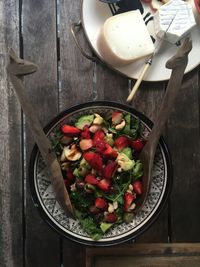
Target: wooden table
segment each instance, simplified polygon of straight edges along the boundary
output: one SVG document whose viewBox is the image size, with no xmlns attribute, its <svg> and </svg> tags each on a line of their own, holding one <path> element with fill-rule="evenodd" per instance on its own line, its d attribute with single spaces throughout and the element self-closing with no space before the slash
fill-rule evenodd
<svg viewBox="0 0 200 267">
<path fill-rule="evenodd" d="M 8 61 L 8 48 L 13 47 L 19 55 L 38 64 L 39 68 L 37 73 L 25 78 L 24 82 L 28 95 L 43 126 L 51 119 L 61 111 L 75 104 L 90 100 L 106 99 L 124 103 L 128 94 L 129 83 L 128 79 L 119 75 L 98 63 L 92 62 L 83 57 L 75 45 L 70 32 L 70 24 L 79 20 L 81 7 L 80 1 L 60 0 L 60 4 L 56 7 L 56 1 L 45 0 L 41 1 L 31 0 L 22 1 L 18 0 L 1 0 L 0 5 L 0 33 L 1 37 L 0 46 L 1 67 L 0 90 L 0 153 L 1 157 L 0 166 L 0 266 L 17 267 L 25 266 L 42 267 L 71 266 L 76 267 L 85 266 L 86 248 L 61 237 L 50 228 L 40 217 L 32 201 L 28 181 L 28 167 L 30 155 L 34 142 L 7 75 L 6 68 Z M 166 126 L 165 137 L 170 149 L 174 168 L 174 180 L 172 193 L 166 208 L 152 227 L 134 242 L 139 243 L 189 243 L 200 242 L 200 151 L 200 104 L 199 81 L 199 68 L 197 67 L 185 76 L 174 108 Z M 161 82 L 153 83 L 144 81 L 132 104 L 137 109 L 153 120 L 157 114 L 160 102 L 165 92 L 167 82 Z M 79 34 L 80 41 L 85 49 L 90 52 L 87 43 L 81 34 Z M 60 14 L 59 21 L 56 14 Z"/>
</svg>

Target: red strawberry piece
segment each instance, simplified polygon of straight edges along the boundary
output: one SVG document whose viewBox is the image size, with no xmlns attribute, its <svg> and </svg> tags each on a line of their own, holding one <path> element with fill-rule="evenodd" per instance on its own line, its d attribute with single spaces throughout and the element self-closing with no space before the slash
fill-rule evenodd
<svg viewBox="0 0 200 267">
<path fill-rule="evenodd" d="M 93 162 L 93 160 L 95 153 L 96 152 L 86 152 L 83 154 L 83 158 L 87 161 L 88 161 L 89 164 L 92 160 Z"/>
<path fill-rule="evenodd" d="M 141 195 L 143 190 L 142 184 L 140 180 L 139 182 L 138 180 L 132 183 L 132 184 L 134 192 L 138 195 Z"/>
<path fill-rule="evenodd" d="M 73 180 L 74 182 L 75 177 L 72 170 L 70 168 L 68 171 L 67 169 L 66 179 L 72 182 Z"/>
<path fill-rule="evenodd" d="M 143 140 L 139 138 L 133 141 L 132 142 L 131 147 L 137 152 L 141 152 L 141 151 L 143 148 L 145 144 L 144 140 Z"/>
<path fill-rule="evenodd" d="M 86 174 L 85 181 L 85 182 L 90 184 L 93 185 L 97 185 L 99 181 L 97 179 L 94 175 L 90 174 L 88 174 L 87 176 Z"/>
<path fill-rule="evenodd" d="M 99 130 L 94 133 L 93 141 L 93 145 L 96 146 L 97 145 L 99 141 L 104 141 L 105 135 L 105 133 L 101 130 Z"/>
<path fill-rule="evenodd" d="M 107 179 L 103 178 L 103 179 L 99 181 L 98 185 L 97 185 L 99 188 L 100 189 L 103 191 L 108 191 L 110 187 L 110 181 Z"/>
<path fill-rule="evenodd" d="M 85 139 L 90 139 L 91 137 L 89 129 L 90 128 L 86 125 L 85 125 L 82 132 L 81 133 L 81 137 Z"/>
<path fill-rule="evenodd" d="M 103 166 L 103 161 L 101 157 L 98 153 L 92 152 L 86 152 L 83 154 L 83 158 L 89 163 L 91 167 L 97 170 L 101 171 Z"/>
<path fill-rule="evenodd" d="M 67 189 L 71 188 L 70 187 L 70 181 L 68 179 L 64 179 L 64 183 Z"/>
<path fill-rule="evenodd" d="M 109 213 L 104 216 L 104 220 L 109 223 L 113 223 L 117 221 L 118 217 L 116 213 L 114 211 L 113 213 Z"/>
<path fill-rule="evenodd" d="M 90 149 L 93 145 L 92 139 L 82 139 L 79 143 L 79 145 L 82 151 L 83 149 L 83 151 L 86 150 Z"/>
<path fill-rule="evenodd" d="M 114 161 L 109 161 L 105 167 L 104 170 L 104 177 L 107 178 L 112 178 L 117 168 L 117 163 Z"/>
<path fill-rule="evenodd" d="M 99 209 L 104 210 L 104 211 L 107 210 L 108 206 L 108 204 L 106 200 L 104 198 L 98 197 L 97 199 L 96 197 L 95 203 L 95 207 Z"/>
<path fill-rule="evenodd" d="M 73 176 L 73 172 L 70 168 L 68 171 L 67 169 L 66 178 L 65 177 L 64 181 L 66 188 L 68 188 L 69 189 L 71 184 L 74 182 L 75 178 L 74 174 Z"/>
<path fill-rule="evenodd" d="M 124 210 L 127 211 L 128 211 L 128 210 L 132 203 L 135 198 L 135 197 L 132 193 L 128 192 L 125 192 L 124 197 Z"/>
<path fill-rule="evenodd" d="M 97 141 L 95 148 L 96 146 L 96 151 L 102 153 L 106 148 L 106 142 L 102 140 L 101 139 L 98 143 Z"/>
<path fill-rule="evenodd" d="M 130 143 L 130 139 L 128 137 L 124 136 L 119 136 L 119 137 L 115 139 L 114 144 L 115 147 L 120 151 L 126 147 L 128 147 Z"/>
<path fill-rule="evenodd" d="M 121 112 L 116 111 L 112 113 L 112 124 L 116 125 L 120 123 L 122 121 L 123 115 Z"/>
<path fill-rule="evenodd" d="M 117 158 L 118 154 L 117 153 L 110 145 L 106 144 L 106 148 L 102 153 L 105 157 L 114 158 L 114 159 Z"/>
<path fill-rule="evenodd" d="M 73 126 L 64 124 L 64 125 L 61 126 L 61 130 L 64 134 L 72 136 L 79 136 L 81 132 L 81 130 Z"/>
</svg>

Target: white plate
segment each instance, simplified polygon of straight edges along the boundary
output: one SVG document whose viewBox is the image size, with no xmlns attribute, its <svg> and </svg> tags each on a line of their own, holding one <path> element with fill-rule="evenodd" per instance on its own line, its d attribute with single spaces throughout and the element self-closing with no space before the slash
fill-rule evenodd
<svg viewBox="0 0 200 267">
<path fill-rule="evenodd" d="M 96 54 L 100 58 L 104 61 L 99 52 L 97 46 L 97 39 L 101 28 L 105 20 L 111 16 L 112 14 L 108 5 L 97 0 L 83 0 L 82 5 L 82 21 L 85 33 L 88 40 Z M 153 58 L 153 63 L 145 77 L 144 80 L 149 81 L 157 81 L 168 80 L 170 77 L 171 71 L 165 67 L 166 61 L 176 53 L 177 46 L 164 42 L 161 51 Z M 199 51 L 200 37 L 200 29 L 196 27 L 191 31 L 191 36 L 193 43 L 193 48 L 189 55 L 189 61 L 185 73 L 190 71 L 200 64 L 200 59 Z M 142 59 L 130 64 L 122 67 L 114 68 L 116 70 L 130 78 L 137 79 L 145 63 L 145 59 Z M 153 19 L 147 25 L 149 31 L 151 35 L 155 37 L 153 26 Z M 144 9 L 143 18 L 149 12 L 153 13 L 147 5 L 142 4 Z"/>
</svg>

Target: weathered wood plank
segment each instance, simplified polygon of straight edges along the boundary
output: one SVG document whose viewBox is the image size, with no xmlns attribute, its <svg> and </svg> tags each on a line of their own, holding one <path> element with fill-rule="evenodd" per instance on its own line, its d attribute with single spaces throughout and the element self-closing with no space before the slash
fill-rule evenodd
<svg viewBox="0 0 200 267">
<path fill-rule="evenodd" d="M 39 65 L 39 69 L 36 74 L 30 76 L 25 78 L 25 87 L 37 114 L 38 115 L 43 126 L 58 113 L 58 101 L 57 78 L 57 54 L 56 45 L 57 41 L 56 24 L 56 6 L 55 1 L 39 1 L 30 0 L 23 2 L 23 12 L 22 16 L 23 20 L 24 58 L 32 61 Z M 26 173 L 27 184 L 26 201 L 26 248 L 26 266 L 53 266 L 60 266 L 60 246 L 59 237 L 48 225 L 43 222 L 33 204 L 31 199 L 28 181 L 28 173 Z M 25 121 L 26 142 L 25 143 L 27 166 L 29 161 L 31 149 L 34 142 Z"/>
<path fill-rule="evenodd" d="M 143 82 L 140 87 L 136 93 L 134 98 L 132 102 L 132 106 L 139 111 L 145 115 L 151 120 L 154 121 L 159 111 L 159 107 L 165 92 L 166 84 L 165 82 Z"/>
<path fill-rule="evenodd" d="M 183 257 L 178 256 L 172 257 L 174 258 L 168 257 L 162 257 L 162 256 L 154 258 L 150 256 L 144 258 L 144 257 L 138 258 L 140 257 L 134 257 L 128 256 L 130 257 L 122 257 L 118 259 L 111 257 L 103 257 L 96 259 L 96 260 L 93 266 L 95 267 L 99 267 L 103 266 L 106 267 L 110 267 L 111 265 L 115 265 L 115 267 L 119 267 L 123 266 L 128 267 L 142 267 L 140 266 L 147 267 L 151 266 L 162 267 L 186 267 L 190 266 L 197 267 L 199 266 L 200 258 L 200 256 L 196 257 L 196 256 L 189 257 L 181 256 Z"/>
<path fill-rule="evenodd" d="M 22 165 L 21 132 L 21 109 L 14 93 L 6 71 L 6 66 L 9 60 L 8 53 L 8 48 L 13 47 L 19 54 L 19 1 L 7 0 L 9 1 L 0 1 L 0 55 L 1 59 L 0 62 L 0 114 L 0 152 L 1 156 L 0 167 L 0 219 L 1 223 L 0 232 L 0 265 L 4 267 L 23 266 L 23 222 L 22 218 L 23 214 L 23 192 L 22 188 L 23 182 Z"/>
<path fill-rule="evenodd" d="M 60 43 L 60 75 L 61 87 L 59 97 L 60 108 L 63 109 L 67 108 L 72 105 L 90 100 L 93 100 L 93 68 L 94 64 L 82 56 L 73 39 L 70 29 L 71 24 L 80 20 L 81 8 L 81 1 L 74 1 L 66 0 L 68 1 L 61 0 L 60 3 Z M 82 31 L 77 32 L 77 37 L 82 47 L 88 49 L 88 46 Z"/>
<path fill-rule="evenodd" d="M 171 115 L 169 119 L 167 135 L 172 157 L 174 169 L 174 180 L 171 200 L 172 228 L 172 242 L 198 242 L 200 235 L 200 216 L 199 212 L 200 200 L 199 195 L 200 181 L 199 177 L 200 171 L 200 150 L 199 127 L 199 79 L 198 70 L 196 69 L 184 77 L 184 84 L 181 88 Z"/>
<path fill-rule="evenodd" d="M 97 99 L 101 99 L 119 102 L 125 104 L 128 93 L 128 85 L 129 87 L 128 79 L 118 73 L 111 70 L 107 67 L 105 65 L 97 64 L 96 67 L 96 85 Z"/>
<path fill-rule="evenodd" d="M 93 82 L 93 72 L 94 64 L 82 56 L 80 52 L 76 46 L 71 34 L 70 29 L 71 24 L 78 21 L 80 19 L 81 9 L 81 5 L 80 1 L 61 0 L 59 8 L 60 12 L 60 26 L 59 30 L 60 44 L 60 79 L 59 102 L 59 107 L 61 111 L 75 104 L 85 102 L 94 99 Z M 69 240 L 63 239 L 63 266 L 71 266 L 75 267 L 84 266 L 85 260 L 85 247 L 77 244 Z M 78 33 L 78 38 L 83 48 L 88 49 L 87 43 L 83 35 L 83 31 Z"/>
<path fill-rule="evenodd" d="M 200 260 L 200 243 L 193 244 L 187 243 L 176 243 L 172 244 L 160 243 L 152 243 L 150 244 L 144 244 L 124 245 L 120 247 L 109 248 L 99 249 L 94 249 L 90 248 L 86 250 L 86 267 L 96 266 L 115 266 L 138 267 L 142 266 L 147 267 L 152 266 L 165 267 L 184 267 L 189 266 L 198 267 Z"/>
</svg>

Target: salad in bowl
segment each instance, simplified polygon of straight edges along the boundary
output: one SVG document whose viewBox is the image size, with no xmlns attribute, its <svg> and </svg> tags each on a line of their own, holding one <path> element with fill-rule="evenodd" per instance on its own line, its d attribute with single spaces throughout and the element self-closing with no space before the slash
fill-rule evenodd
<svg viewBox="0 0 200 267">
<path fill-rule="evenodd" d="M 143 167 L 138 157 L 145 143 L 145 141 L 140 132 L 140 123 L 138 118 L 134 118 L 129 114 L 116 110 L 114 110 L 106 114 L 92 113 L 87 113 L 81 116 L 72 124 L 63 123 L 51 140 L 61 166 L 65 183 L 76 215 L 85 231 L 89 234 L 92 239 L 98 240 L 112 227 L 123 222 L 128 223 L 133 220 L 133 213 L 136 206 L 135 200 L 142 194 L 142 185 L 141 178 L 143 174 Z"/>
<path fill-rule="evenodd" d="M 33 150 L 30 162 L 30 187 L 34 202 L 37 206 L 42 217 L 60 234 L 79 243 L 96 246 L 117 244 L 136 237 L 149 227 L 159 214 L 167 200 L 171 187 L 171 162 L 167 147 L 163 139 L 161 137 L 156 153 L 151 186 L 146 202 L 142 209 L 135 213 L 137 202 L 142 194 L 143 187 L 142 183 L 143 167 L 139 159 L 139 155 L 148 139 L 152 124 L 148 118 L 132 108 L 118 103 L 103 101 L 95 101 L 82 104 L 72 107 L 58 115 L 45 129 L 47 135 L 57 156 L 62 172 L 65 185 L 67 189 L 76 215 L 76 219 L 69 218 L 58 204 L 43 160 L 36 146 Z"/>
</svg>

